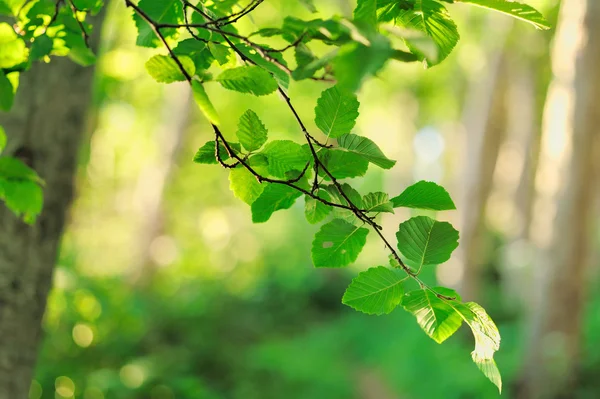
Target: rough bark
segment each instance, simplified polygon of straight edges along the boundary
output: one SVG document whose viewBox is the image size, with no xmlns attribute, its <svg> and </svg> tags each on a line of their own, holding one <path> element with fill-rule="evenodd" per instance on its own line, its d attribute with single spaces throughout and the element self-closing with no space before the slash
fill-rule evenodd
<svg viewBox="0 0 600 399">
<path fill-rule="evenodd" d="M 9 140 L 7 154 L 19 157 L 35 169 L 45 181 L 43 212 L 33 226 L 28 226 L 0 204 L 0 398 L 26 399 L 28 395 L 42 332 L 41 324 L 68 208 L 73 196 L 73 180 L 77 163 L 78 149 L 83 135 L 93 80 L 93 68 L 84 68 L 65 58 L 54 58 L 50 64 L 38 63 L 22 75 L 13 110 L 7 114 L 0 114 L 0 123 L 6 130 Z M 100 26 L 97 18 L 92 43 L 96 48 Z"/>
<path fill-rule="evenodd" d="M 536 185 L 540 193 L 533 227 L 543 249 L 534 287 L 540 287 L 538 301 L 531 316 L 531 338 L 519 393 L 520 397 L 529 399 L 574 397 L 582 347 L 582 320 L 586 296 L 586 276 L 595 221 L 594 202 L 598 177 L 600 113 L 596 110 L 600 88 L 600 3 L 596 0 L 565 0 L 562 5 L 560 21 L 553 54 L 553 81 L 550 88 L 546 110 L 543 147 Z"/>
</svg>

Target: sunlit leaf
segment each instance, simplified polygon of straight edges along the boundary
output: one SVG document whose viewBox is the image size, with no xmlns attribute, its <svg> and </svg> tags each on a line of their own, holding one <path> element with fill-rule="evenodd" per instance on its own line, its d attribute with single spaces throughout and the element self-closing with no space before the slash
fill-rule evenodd
<svg viewBox="0 0 600 399">
<path fill-rule="evenodd" d="M 435 183 L 426 181 L 420 181 L 405 189 L 399 196 L 392 198 L 393 207 L 404 207 L 422 209 L 435 210 L 439 211 L 456 209 L 455 205 L 447 191 L 441 186 Z"/>
<path fill-rule="evenodd" d="M 252 221 L 255 223 L 262 223 L 268 221 L 273 213 L 278 210 L 289 209 L 302 194 L 300 191 L 285 185 L 264 183 L 266 186 L 260 196 L 253 202 L 251 207 L 252 211 Z"/>
<path fill-rule="evenodd" d="M 251 110 L 247 110 L 240 118 L 238 125 L 237 136 L 240 142 L 245 149 L 249 151 L 255 151 L 261 148 L 267 140 L 267 130 L 256 113 Z"/>
<path fill-rule="evenodd" d="M 322 221 L 330 214 L 331 210 L 331 206 L 325 204 L 318 200 L 307 195 L 305 198 L 305 216 L 308 222 L 312 224 L 318 223 Z M 331 199 L 327 191 L 323 190 L 318 190 L 317 196 L 323 200 L 330 201 Z"/>
<path fill-rule="evenodd" d="M 388 159 L 374 142 L 368 138 L 352 134 L 346 134 L 339 138 L 338 141 L 339 146 L 366 159 L 370 162 L 384 169 L 389 169 L 395 165 L 396 161 Z"/>
<path fill-rule="evenodd" d="M 453 251 L 457 248 L 458 244 L 459 233 L 454 229 L 450 223 L 437 221 L 425 216 L 418 216 L 410 219 L 400 225 L 399 230 L 396 234 L 398 242 L 398 248 L 404 256 L 416 264 L 419 268 L 424 265 L 430 265 L 441 264 L 449 259 Z"/>
<path fill-rule="evenodd" d="M 164 83 L 172 83 L 178 81 L 185 81 L 186 77 L 181 70 L 180 66 L 172 57 L 163 55 L 155 55 L 146 62 L 145 66 L 147 71 L 157 82 Z M 189 76 L 193 76 L 195 73 L 195 64 L 188 56 L 178 56 L 177 58 Z"/>
<path fill-rule="evenodd" d="M 339 219 L 335 219 L 323 226 L 315 236 L 312 246 L 312 256 L 313 262 L 316 267 L 344 267 L 355 261 L 365 244 L 369 230 L 365 228 L 359 227 Z"/>
<path fill-rule="evenodd" d="M 550 26 L 546 20 L 539 11 L 528 5 L 514 1 L 502 0 L 454 0 L 457 2 L 470 4 L 497 11 L 511 16 L 529 23 L 539 29 L 550 29 Z"/>
<path fill-rule="evenodd" d="M 381 212 L 394 213 L 392 204 L 389 199 L 389 194 L 382 192 L 376 192 L 367 194 L 363 197 L 362 208 L 368 212 Z"/>
<path fill-rule="evenodd" d="M 379 266 L 360 273 L 352 282 L 345 292 L 341 302 L 363 313 L 378 315 L 387 314 L 394 310 L 403 300 L 404 290 L 402 284 L 403 279 L 398 272 L 382 266 Z"/>
<path fill-rule="evenodd" d="M 332 138 L 336 138 L 349 133 L 354 127 L 359 114 L 358 110 L 360 105 L 356 97 L 353 93 L 339 89 L 336 85 L 322 92 L 315 109 L 315 122 L 318 128 L 327 136 Z"/>
<path fill-rule="evenodd" d="M 277 83 L 271 74 L 261 67 L 253 66 L 245 66 L 226 70 L 219 75 L 216 79 L 225 88 L 243 93 L 247 93 L 260 96 L 269 94 L 277 90 Z"/>
<path fill-rule="evenodd" d="M 442 343 L 456 332 L 460 326 L 463 320 L 461 316 L 450 303 L 455 301 L 450 301 L 439 298 L 436 293 L 452 298 L 456 298 L 456 304 L 461 298 L 452 290 L 441 287 L 433 288 L 434 292 L 428 289 L 423 289 L 412 291 L 406 294 L 402 302 L 402 306 L 416 317 L 417 322 L 424 332 L 438 343 Z"/>
<path fill-rule="evenodd" d="M 218 115 L 205 90 L 203 86 L 199 81 L 193 80 L 192 85 L 193 96 L 197 105 L 209 121 L 210 122 L 215 125 L 219 125 L 220 123 Z"/>
</svg>

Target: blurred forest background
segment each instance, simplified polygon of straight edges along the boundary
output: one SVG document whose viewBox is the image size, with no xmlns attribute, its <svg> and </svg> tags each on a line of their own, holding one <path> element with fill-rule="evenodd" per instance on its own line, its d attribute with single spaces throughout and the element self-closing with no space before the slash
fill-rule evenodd
<svg viewBox="0 0 600 399">
<path fill-rule="evenodd" d="M 44 320 L 45 337 L 29 398 L 142 399 L 195 398 L 294 399 L 497 398 L 496 389 L 477 371 L 468 354 L 473 344 L 470 334 L 458 334 L 440 346 L 422 332 L 410 314 L 398 310 L 386 317 L 365 316 L 341 304 L 341 296 L 356 271 L 386 262 L 384 250 L 375 242 L 369 243 L 352 270 L 316 270 L 310 265 L 310 244 L 315 228 L 304 221 L 301 201 L 289 211 L 276 213 L 268 224 L 252 226 L 249 208 L 229 192 L 227 174 L 221 168 L 192 164 L 193 153 L 213 136 L 207 124 L 193 104 L 186 84 L 156 85 L 143 68 L 152 52 L 135 47 L 135 27 L 121 1 L 113 1 L 107 9 L 95 79 L 95 93 L 87 127 L 87 144 L 81 149 L 75 197 Z M 431 271 L 426 279 L 459 289 L 464 299 L 481 302 L 499 326 L 503 342 L 496 359 L 505 379 L 505 397 L 517 397 L 524 378 L 537 379 L 536 370 L 550 363 L 557 373 L 576 374 L 570 398 L 600 398 L 600 350 L 596 342 L 600 334 L 600 238 L 595 210 L 600 199 L 593 172 L 594 157 L 585 151 L 592 141 L 573 138 L 572 112 L 576 90 L 574 56 L 581 39 L 581 0 L 563 0 L 575 6 L 560 8 L 559 0 L 529 0 L 558 28 L 542 32 L 503 16 L 468 7 L 452 6 L 463 39 L 447 61 L 427 71 L 418 64 L 390 64 L 378 78 L 370 80 L 359 94 L 361 113 L 356 130 L 377 142 L 389 158 L 399 160 L 391 174 L 371 169 L 362 190 L 396 193 L 419 179 L 444 183 L 457 203 L 458 210 L 445 215 L 461 232 L 460 248 L 449 262 Z M 293 118 L 276 110 L 283 105 L 276 95 L 257 101 L 237 93 L 216 90 L 209 94 L 225 117 L 223 132 L 234 132 L 238 116 L 250 106 L 258 110 L 275 137 L 299 139 Z M 257 26 L 277 26 L 285 15 L 310 15 L 299 1 L 269 0 L 262 5 Z M 291 96 L 308 121 L 323 85 L 306 81 L 292 85 Z M 323 13 L 352 13 L 353 1 L 332 0 L 320 5 Z M 409 211 L 384 218 L 385 231 L 392 232 Z M 591 88 L 599 86 L 600 66 L 595 76 L 587 76 Z M 589 51 L 600 53 L 599 37 Z"/>
</svg>

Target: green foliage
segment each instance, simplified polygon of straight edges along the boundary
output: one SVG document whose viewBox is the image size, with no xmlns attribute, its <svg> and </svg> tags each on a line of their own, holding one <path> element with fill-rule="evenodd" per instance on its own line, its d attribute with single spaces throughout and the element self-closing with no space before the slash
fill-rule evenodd
<svg viewBox="0 0 600 399">
<path fill-rule="evenodd" d="M 216 79 L 224 88 L 235 91 L 252 94 L 258 96 L 267 95 L 277 90 L 277 82 L 267 70 L 257 66 L 246 66 L 226 70 L 219 75 Z"/>
<path fill-rule="evenodd" d="M 337 138 L 351 132 L 355 125 L 358 115 L 359 103 L 355 95 L 334 86 L 324 91 L 318 101 L 315 110 L 315 122 L 318 128 L 328 137 L 333 138 Z"/>
<path fill-rule="evenodd" d="M 439 211 L 454 209 L 454 203 L 445 189 L 432 182 L 417 182 L 392 200 L 386 192 L 361 194 L 343 179 L 365 176 L 370 164 L 388 170 L 395 165 L 372 140 L 353 133 L 359 113 L 359 102 L 356 93 L 367 78 L 377 75 L 388 62 L 422 61 L 428 66 L 436 65 L 449 56 L 459 41 L 459 31 L 444 3 L 464 3 L 492 9 L 528 22 L 539 28 L 548 28 L 543 16 L 529 6 L 502 0 L 358 0 L 352 20 L 339 16 L 308 20 L 287 16 L 278 27 L 263 27 L 253 34 L 245 36 L 236 29 L 237 22 L 250 16 L 262 2 L 253 0 L 244 6 L 233 0 L 194 3 L 176 0 L 123 0 L 131 10 L 138 33 L 136 44 L 143 47 L 164 47 L 168 55 L 155 55 L 145 64 L 149 74 L 159 83 L 186 81 L 190 84 L 194 99 L 215 133 L 214 138 L 198 150 L 193 162 L 204 164 L 219 164 L 230 171 L 230 186 L 235 196 L 250 205 L 253 223 L 267 222 L 275 211 L 291 208 L 299 197 L 305 196 L 305 219 L 314 224 L 323 222 L 312 243 L 312 259 L 316 267 L 344 267 L 357 260 L 371 230 L 377 233 L 375 237 L 389 252 L 396 270 L 378 267 L 359 274 L 345 293 L 343 303 L 368 314 L 387 314 L 399 305 L 415 316 L 422 329 L 437 342 L 443 342 L 457 330 L 463 319 L 472 328 L 477 343 L 472 358 L 486 376 L 501 389 L 500 375 L 492 357 L 501 342 L 496 326 L 482 308 L 472 303 L 463 304 L 456 293 L 446 288 L 430 288 L 421 276 L 422 266 L 446 262 L 458 244 L 458 232 L 448 223 L 420 215 L 400 224 L 395 245 L 387 241 L 377 218 L 380 213 L 392 213 L 395 206 Z M 96 13 L 103 2 L 96 0 L 81 0 L 70 2 L 1 0 L 0 13 L 8 15 L 13 23 L 0 23 L 0 109 L 11 109 L 19 73 L 28 69 L 33 61 L 65 55 L 86 66 L 96 59 L 86 43 L 91 27 L 86 22 L 86 15 Z M 204 87 L 216 82 L 224 89 L 257 96 L 264 96 L 278 91 L 283 99 L 282 105 L 298 123 L 297 133 L 303 144 L 289 140 L 269 140 L 267 129 L 255 112 L 248 110 L 241 116 L 236 133 L 240 143 L 228 142 L 220 129 L 220 119 Z M 33 171 L 16 159 L 3 156 L 0 160 L 0 196 L 13 211 L 31 222 L 41 209 L 41 182 Z M 321 82 L 335 81 L 337 85 L 324 89 L 316 103 L 314 122 L 324 138 L 323 142 L 310 132 L 288 94 L 291 79 L 298 81 L 309 79 Z M 256 40 L 262 38 L 278 37 L 289 43 L 285 47 L 273 48 Z M 421 289 L 405 293 L 404 279 L 413 280 Z M 293 52 L 296 65 L 290 68 L 283 54 Z M 302 0 L 310 12 L 318 11 L 313 1 Z"/>
<path fill-rule="evenodd" d="M 312 246 L 312 256 L 313 262 L 316 267 L 344 267 L 355 261 L 365 245 L 369 230 L 352 224 L 340 219 L 335 219 L 330 222 L 322 226 L 320 230 L 315 236 Z"/>
<path fill-rule="evenodd" d="M 237 137 L 244 148 L 248 151 L 255 151 L 261 148 L 267 140 L 267 135 L 268 131 L 255 112 L 251 110 L 247 110 L 241 117 L 238 124 Z"/>
<path fill-rule="evenodd" d="M 145 65 L 147 71 L 157 82 L 164 83 L 172 83 L 178 81 L 185 81 L 186 79 L 185 75 L 181 72 L 180 67 L 174 59 L 168 56 L 160 55 L 156 55 L 149 59 Z M 190 75 L 194 75 L 195 71 L 195 65 L 191 58 L 184 56 L 179 56 L 178 59 L 183 66 L 186 72 Z"/>
<path fill-rule="evenodd" d="M 456 312 L 451 304 L 452 301 L 459 301 L 460 297 L 453 291 L 449 289 L 441 287 L 437 287 L 432 290 L 428 289 L 422 289 L 413 291 L 406 294 L 402 303 L 404 308 L 415 316 L 419 325 L 425 333 L 438 343 L 442 343 L 456 332 L 460 326 L 462 322 L 461 316 Z M 453 300 L 442 299 L 438 294 L 446 295 L 449 298 L 457 298 Z"/>
<path fill-rule="evenodd" d="M 441 211 L 446 210 L 451 210 L 456 209 L 454 203 L 445 189 L 433 182 L 421 181 L 407 188 L 398 196 L 391 199 L 394 207 L 403 207 Z"/>
<path fill-rule="evenodd" d="M 425 265 L 436 265 L 447 261 L 458 244 L 459 233 L 454 229 L 450 223 L 437 221 L 425 216 L 418 216 L 400 224 L 398 232 L 396 234 L 398 241 L 398 248 L 407 259 L 413 262 L 420 268 Z"/>
<path fill-rule="evenodd" d="M 346 291 L 342 299 L 343 303 L 357 310 L 367 314 L 381 315 L 390 313 L 401 303 L 404 294 L 404 290 L 402 285 L 403 279 L 400 274 L 386 267 L 380 266 L 381 267 L 371 268 L 359 274 L 352 282 Z"/>
<path fill-rule="evenodd" d="M 35 171 L 16 158 L 0 156 L 0 200 L 4 201 L 7 207 L 18 216 L 22 217 L 26 223 L 32 224 L 41 212 L 43 203 L 43 192 L 41 187 L 42 181 Z"/>
</svg>

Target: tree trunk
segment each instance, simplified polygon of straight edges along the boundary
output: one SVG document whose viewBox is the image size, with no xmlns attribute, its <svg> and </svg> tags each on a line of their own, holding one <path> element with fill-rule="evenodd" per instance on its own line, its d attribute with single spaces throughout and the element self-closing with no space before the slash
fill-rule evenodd
<svg viewBox="0 0 600 399">
<path fill-rule="evenodd" d="M 506 120 L 505 97 L 507 93 L 505 80 L 506 76 L 504 44 L 511 25 L 506 25 L 497 29 L 493 39 L 499 47 L 492 51 L 488 58 L 489 66 L 484 77 L 471 82 L 464 113 L 464 124 L 467 131 L 467 145 L 462 202 L 461 240 L 459 252 L 463 265 L 463 275 L 461 293 L 466 300 L 479 300 L 483 253 L 483 239 L 485 232 L 484 218 L 486 205 L 492 186 L 492 180 L 500 147 L 505 136 Z"/>
<path fill-rule="evenodd" d="M 79 66 L 68 59 L 56 57 L 48 64 L 36 63 L 30 71 L 22 74 L 13 110 L 8 114 L 0 114 L 0 123 L 5 129 L 9 138 L 7 154 L 19 157 L 35 169 L 44 180 L 44 209 L 33 226 L 26 225 L 1 204 L 0 209 L 0 398 L 26 399 L 28 395 L 37 357 L 38 347 L 42 334 L 41 324 L 68 208 L 73 196 L 73 180 L 77 165 L 78 150 L 84 132 L 93 79 L 93 69 Z M 94 23 L 94 33 L 92 43 L 97 47 L 100 26 L 98 18 Z"/>
<path fill-rule="evenodd" d="M 545 114 L 544 139 L 536 185 L 540 193 L 537 203 L 532 232 L 543 248 L 534 286 L 540 286 L 538 300 L 531 318 L 531 337 L 519 396 L 527 399 L 573 397 L 580 360 L 582 320 L 586 294 L 586 275 L 595 218 L 593 210 L 597 179 L 600 115 L 596 109 L 600 91 L 600 3 L 596 0 L 564 0 L 553 55 L 553 81 L 550 88 Z"/>
</svg>

